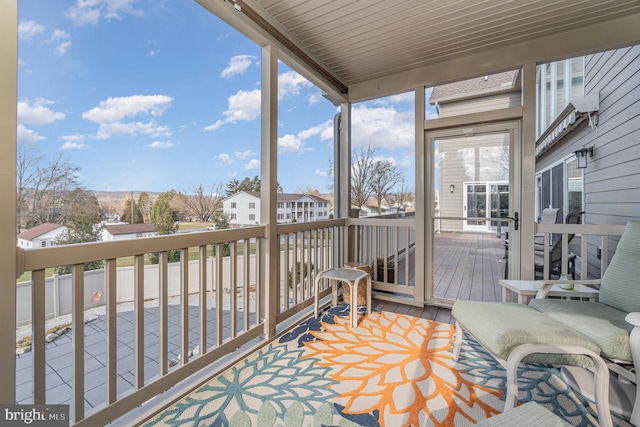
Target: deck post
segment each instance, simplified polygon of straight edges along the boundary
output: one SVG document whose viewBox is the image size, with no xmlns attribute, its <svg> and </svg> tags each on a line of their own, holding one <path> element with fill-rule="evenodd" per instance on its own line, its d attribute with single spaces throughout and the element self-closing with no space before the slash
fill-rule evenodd
<svg viewBox="0 0 640 427">
<path fill-rule="evenodd" d="M 16 330 L 16 289 L 17 269 L 16 226 L 16 181 L 17 99 L 17 45 L 18 21 L 17 0 L 0 1 L 0 76 L 0 140 L 2 156 L 0 156 L 0 194 L 3 202 L 0 208 L 0 270 L 0 291 L 2 295 L 0 302 L 0 319 L 3 326 L 0 330 L 0 364 L 3 368 L 0 372 L 0 404 L 15 404 L 16 364 L 15 348 Z"/>
<path fill-rule="evenodd" d="M 267 225 L 267 238 L 263 254 L 265 258 L 262 264 L 265 271 L 261 275 L 262 284 L 261 288 L 265 293 L 264 303 L 265 327 L 265 333 L 268 339 L 272 338 L 276 332 L 277 296 L 278 279 L 277 271 L 278 267 L 279 251 L 277 224 L 277 124 L 278 116 L 277 112 L 278 76 L 278 49 L 272 45 L 267 45 L 262 47 L 261 98 L 261 191 L 260 218 L 261 224 Z"/>
</svg>

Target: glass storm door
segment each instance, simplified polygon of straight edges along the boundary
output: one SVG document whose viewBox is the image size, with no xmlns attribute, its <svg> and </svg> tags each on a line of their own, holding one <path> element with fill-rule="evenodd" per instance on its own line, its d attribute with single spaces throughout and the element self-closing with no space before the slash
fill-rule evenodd
<svg viewBox="0 0 640 427">
<path fill-rule="evenodd" d="M 500 280 L 510 276 L 509 269 L 514 268 L 510 260 L 516 256 L 515 251 L 516 245 L 507 245 L 514 237 L 514 207 L 519 205 L 518 195 L 510 192 L 510 188 L 518 188 L 514 183 L 512 159 L 517 158 L 512 152 L 519 136 L 519 122 L 505 122 L 486 125 L 430 131 L 426 132 L 426 141 L 433 173 L 427 178 L 426 192 L 433 191 L 433 201 L 428 205 L 432 212 L 426 219 L 432 223 L 426 229 L 433 232 L 431 236 L 427 235 L 425 299 L 434 304 L 447 306 L 456 300 L 470 300 L 501 301 Z"/>
</svg>

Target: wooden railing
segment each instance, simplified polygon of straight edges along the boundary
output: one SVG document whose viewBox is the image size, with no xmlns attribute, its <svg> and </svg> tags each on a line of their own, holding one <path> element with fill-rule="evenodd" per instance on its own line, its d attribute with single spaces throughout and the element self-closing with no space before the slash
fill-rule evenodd
<svg viewBox="0 0 640 427">
<path fill-rule="evenodd" d="M 281 322 L 313 304 L 314 298 L 313 291 L 316 275 L 321 271 L 343 265 L 346 261 L 344 245 L 346 241 L 346 219 L 278 225 L 278 238 L 280 243 L 277 297 L 278 304 L 277 313 L 277 323 Z M 329 292 L 329 283 L 321 283 L 320 296 L 324 298 Z"/>
<path fill-rule="evenodd" d="M 550 261 L 552 241 L 558 237 L 552 238 L 552 235 L 560 236 L 561 242 L 560 246 L 561 250 L 560 274 L 569 276 L 569 262 L 571 258 L 575 258 L 576 266 L 575 277 L 583 281 L 600 279 L 608 266 L 611 257 L 615 251 L 615 245 L 624 231 L 625 225 L 558 224 L 549 224 L 535 223 L 535 233 L 541 233 L 543 237 L 543 255 L 544 259 L 542 276 L 546 281 L 551 277 Z M 570 235 L 575 235 L 570 243 Z"/>
<path fill-rule="evenodd" d="M 369 266 L 373 280 L 373 290 L 385 292 L 389 298 L 393 295 L 413 296 L 415 288 L 414 283 L 415 266 L 413 252 L 415 245 L 415 224 L 414 219 L 398 218 L 370 219 L 350 219 L 349 252 L 349 261 Z"/>
<path fill-rule="evenodd" d="M 278 283 L 267 283 L 263 275 L 268 261 L 263 254 L 267 228 L 263 226 L 97 243 L 18 251 L 19 273 L 31 271 L 33 280 L 24 288 L 31 291 L 31 352 L 19 357 L 31 357 L 32 397 L 23 403 L 46 404 L 67 403 L 47 394 L 47 365 L 46 326 L 48 286 L 54 283 L 69 283 L 72 350 L 67 356 L 72 362 L 71 424 L 76 425 L 104 425 L 118 418 L 245 345 L 266 339 L 265 296 L 272 285 L 278 288 L 277 324 L 310 307 L 313 302 L 313 281 L 317 272 L 343 263 L 346 219 L 277 226 L 281 252 L 277 253 Z M 92 295 L 99 295 L 104 306 L 106 352 L 102 356 L 104 389 L 104 403 L 92 409 L 85 404 L 86 385 L 85 353 L 89 351 L 85 346 L 85 308 L 97 303 L 91 300 Z M 124 337 L 119 336 L 117 328 L 119 304 L 129 300 L 135 325 L 129 346 L 134 348 L 133 375 L 135 385 L 124 390 L 119 379 L 117 347 Z M 149 338 L 148 306 L 151 302 L 159 318 L 156 343 Z M 169 307 L 180 312 L 180 334 L 169 336 Z M 85 286 L 85 262 L 104 261 L 104 271 L 86 272 L 91 278 L 91 288 Z M 44 277 L 53 267 L 72 265 L 72 274 L 54 279 Z M 150 379 L 148 374 L 149 357 L 154 360 L 156 372 Z M 197 306 L 197 322 L 190 318 L 189 307 Z M 93 283 L 96 275 L 102 278 L 100 288 Z M 325 295 L 329 292 L 326 283 L 321 292 Z M 151 256 L 157 259 L 157 265 L 150 262 Z M 198 338 L 194 341 L 194 330 Z"/>
</svg>

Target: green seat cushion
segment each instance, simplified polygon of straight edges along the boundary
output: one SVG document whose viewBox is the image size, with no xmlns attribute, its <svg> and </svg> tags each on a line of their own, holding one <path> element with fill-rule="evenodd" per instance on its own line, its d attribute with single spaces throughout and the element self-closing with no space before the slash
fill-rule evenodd
<svg viewBox="0 0 640 427">
<path fill-rule="evenodd" d="M 512 350 L 523 344 L 576 345 L 593 351 L 600 355 L 600 348 L 586 336 L 565 324 L 554 319 L 528 306 L 514 303 L 501 303 L 466 301 L 456 301 L 453 306 L 452 314 L 462 326 L 466 330 L 482 345 L 500 359 L 507 359 Z M 523 359 L 525 362 L 589 367 L 594 365 L 589 357 L 578 355 L 544 354 L 531 354 Z"/>
<path fill-rule="evenodd" d="M 475 426 L 486 427 L 511 427 L 515 426 L 522 427 L 537 427 L 541 426 L 550 427 L 566 427 L 571 425 L 558 416 L 535 402 L 529 402 L 490 418 L 478 422 Z"/>
<path fill-rule="evenodd" d="M 557 323 L 561 323 L 586 335 L 599 346 L 604 356 L 625 361 L 632 361 L 631 353 L 629 335 L 633 327 L 625 321 L 626 312 L 614 308 L 605 304 L 567 300 L 547 299 L 535 299 L 530 302 L 529 306 L 554 319 Z"/>
<path fill-rule="evenodd" d="M 602 277 L 599 299 L 600 302 L 626 312 L 635 312 L 640 311 L 640 221 L 629 221 L 626 226 L 609 265 Z"/>
</svg>

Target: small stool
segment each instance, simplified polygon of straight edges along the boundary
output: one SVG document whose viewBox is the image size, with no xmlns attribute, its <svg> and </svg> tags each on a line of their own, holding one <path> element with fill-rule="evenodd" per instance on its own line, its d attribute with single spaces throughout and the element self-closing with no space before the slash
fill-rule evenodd
<svg viewBox="0 0 640 427">
<path fill-rule="evenodd" d="M 314 316 L 318 318 L 319 292 L 319 280 L 326 279 L 332 280 L 332 304 L 337 306 L 337 288 L 338 282 L 342 282 L 346 284 L 350 287 L 350 305 L 351 327 L 356 327 L 358 322 L 357 305 L 358 285 L 363 278 L 366 279 L 367 294 L 366 305 L 367 313 L 371 313 L 371 275 L 365 271 L 358 270 L 350 268 L 336 268 L 319 272 L 316 277 L 314 289 Z"/>
</svg>

